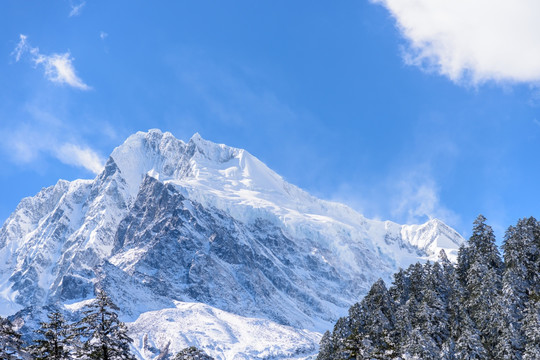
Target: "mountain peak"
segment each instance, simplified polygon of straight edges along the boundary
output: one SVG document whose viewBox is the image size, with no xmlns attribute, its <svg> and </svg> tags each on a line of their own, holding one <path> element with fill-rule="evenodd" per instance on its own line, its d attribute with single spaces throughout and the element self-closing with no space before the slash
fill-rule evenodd
<svg viewBox="0 0 540 360">
<path fill-rule="evenodd" d="M 403 225 L 402 232 L 405 236 L 410 239 L 410 243 L 419 248 L 431 254 L 437 254 L 444 249 L 449 259 L 456 261 L 457 259 L 458 249 L 461 244 L 463 239 L 461 237 L 456 231 L 437 218 L 432 218 L 424 224 L 418 225 Z"/>
<path fill-rule="evenodd" d="M 64 182 L 43 190 L 35 197 L 24 199 L 0 230 L 0 311 L 9 316 L 22 308 L 37 309 L 56 301 L 75 303 L 83 302 L 92 296 L 96 283 L 100 282 L 123 309 L 123 316 L 133 319 L 146 312 L 167 310 L 174 301 L 196 301 L 244 316 L 263 318 L 294 327 L 294 332 L 304 329 L 323 330 L 367 292 L 370 284 L 380 278 L 387 280 L 396 269 L 424 259 L 436 259 L 440 248 L 456 249 L 462 237 L 437 219 L 422 225 L 404 225 L 368 219 L 345 205 L 319 199 L 288 182 L 247 151 L 206 140 L 196 133 L 187 143 L 166 132 L 152 129 L 131 136 L 113 151 L 103 172 L 93 180 Z M 165 330 L 171 324 L 166 320 L 155 325 Z"/>
<path fill-rule="evenodd" d="M 206 140 L 198 133 L 194 134 L 187 143 L 177 139 L 171 133 L 152 128 L 147 132 L 139 132 L 129 137 L 124 144 L 115 149 L 111 157 L 115 159 L 134 197 L 144 177 L 148 174 L 161 181 L 175 185 L 187 196 L 206 206 L 212 206 L 228 212 L 238 220 L 249 223 L 256 216 L 272 221 L 283 221 L 291 226 L 290 231 L 295 231 L 299 225 L 316 217 L 322 222 L 344 224 L 356 228 L 367 221 L 364 217 L 345 205 L 315 198 L 303 190 L 286 182 L 283 178 L 246 150 L 236 148 Z M 447 238 L 457 239 L 461 237 L 438 219 L 432 219 L 425 224 L 404 226 L 401 232 L 403 237 L 412 245 L 437 256 L 439 247 L 447 249 L 457 246 Z M 431 238 L 428 244 L 423 242 L 425 238 L 422 234 L 433 234 L 437 238 Z M 447 250 L 452 259 L 454 252 Z"/>
<path fill-rule="evenodd" d="M 201 141 L 205 141 L 204 140 L 200 134 L 201 133 L 198 132 L 194 133 L 190 139 L 190 141 L 195 142 L 193 143 L 197 143 Z"/>
</svg>

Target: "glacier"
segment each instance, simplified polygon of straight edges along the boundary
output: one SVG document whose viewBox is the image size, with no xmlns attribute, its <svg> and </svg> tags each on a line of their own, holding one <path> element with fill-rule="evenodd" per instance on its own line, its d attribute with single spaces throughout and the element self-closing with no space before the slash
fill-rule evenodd
<svg viewBox="0 0 540 360">
<path fill-rule="evenodd" d="M 197 345 L 217 359 L 301 359 L 316 353 L 320 335 L 361 298 L 379 277 L 390 283 L 392 273 L 417 261 L 436 260 L 440 250 L 444 250 L 450 259 L 455 259 L 463 237 L 440 220 L 434 219 L 419 225 L 401 225 L 393 222 L 368 219 L 345 205 L 319 199 L 286 181 L 247 151 L 208 141 L 196 134 L 187 142 L 177 139 L 171 133 L 154 130 L 134 134 L 112 152 L 102 172 L 91 180 L 60 181 L 21 202 L 0 229 L 0 315 L 13 317 L 23 329 L 31 330 L 43 315 L 43 310 L 53 305 L 73 314 L 94 295 L 95 286 L 103 287 L 122 310 L 121 319 L 127 322 L 135 340 L 134 349 L 140 359 L 153 359 L 179 350 L 184 345 Z"/>
</svg>

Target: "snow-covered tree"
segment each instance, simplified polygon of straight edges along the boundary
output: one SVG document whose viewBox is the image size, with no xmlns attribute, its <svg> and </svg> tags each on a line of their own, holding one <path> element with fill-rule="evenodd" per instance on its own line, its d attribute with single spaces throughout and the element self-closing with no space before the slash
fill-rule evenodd
<svg viewBox="0 0 540 360">
<path fill-rule="evenodd" d="M 523 360 L 527 360 L 540 359 L 540 296 L 533 292 L 532 291 L 525 314 L 523 321 L 523 330 L 525 343 L 525 347 L 523 355 Z"/>
<path fill-rule="evenodd" d="M 88 360 L 136 360 L 130 351 L 130 344 L 133 340 L 127 335 L 127 329 L 124 323 L 119 320 L 116 312 L 120 309 L 114 304 L 104 291 L 98 289 L 96 298 L 93 302 L 86 306 L 83 312 L 83 317 L 78 324 L 77 329 L 78 334 L 82 341 L 82 344 L 78 352 L 78 358 Z"/>
<path fill-rule="evenodd" d="M 15 329 L 12 323 L 6 318 L 0 316 L 0 359 L 5 360 L 13 360 L 24 359 L 29 358 L 23 349 L 23 342 L 21 339 L 21 334 L 17 331 Z"/>
<path fill-rule="evenodd" d="M 420 329 L 418 328 L 414 328 L 406 339 L 402 346 L 402 351 L 406 359 L 410 359 L 435 360 L 439 359 L 440 350 L 438 348 L 435 342 Z"/>
<path fill-rule="evenodd" d="M 213 358 L 205 353 L 201 350 L 193 346 L 192 347 L 186 348 L 177 353 L 173 360 L 214 360 Z"/>
<path fill-rule="evenodd" d="M 490 359 L 486 350 L 480 338 L 480 334 L 479 333 L 470 319 L 465 319 L 462 324 L 461 333 L 455 344 L 455 353 L 454 355 L 456 360 L 486 360 Z"/>
<path fill-rule="evenodd" d="M 465 285 L 467 291 L 465 304 L 472 320 L 475 324 L 480 333 L 482 343 L 488 354 L 494 357 L 495 349 L 496 345 L 499 340 L 501 330 L 503 326 L 502 313 L 493 310 L 497 307 L 501 298 L 502 282 L 502 262 L 495 241 L 495 237 L 492 228 L 484 222 L 487 220 L 480 214 L 474 223 L 472 236 L 470 238 L 468 252 L 470 265 L 466 274 Z"/>
<path fill-rule="evenodd" d="M 70 349 L 72 338 L 71 327 L 65 321 L 61 313 L 56 311 L 48 315 L 49 321 L 47 322 L 42 322 L 40 329 L 35 331 L 40 337 L 34 341 L 34 344 L 29 347 L 29 351 L 33 358 L 37 360 L 54 360 L 71 359 L 71 349 Z"/>
<path fill-rule="evenodd" d="M 320 349 L 319 353 L 317 357 L 317 360 L 330 360 L 334 359 L 335 350 L 333 342 L 332 335 L 329 331 L 326 331 L 321 339 L 320 344 Z"/>
<path fill-rule="evenodd" d="M 496 349 L 495 355 L 502 359 L 521 359 L 523 349 L 521 325 L 526 303 L 527 289 L 531 286 L 527 278 L 527 259 L 525 255 L 525 249 L 531 241 L 528 221 L 523 219 L 518 221 L 517 227 L 511 226 L 507 229 L 502 247 L 504 252 L 504 267 L 502 279 L 502 292 L 500 300 L 500 307 L 502 311 L 504 325 Z"/>
<path fill-rule="evenodd" d="M 359 320 L 356 321 L 360 325 L 355 334 L 356 340 L 356 347 L 363 352 L 376 359 L 381 358 L 387 358 L 395 351 L 394 327 L 395 321 L 394 317 L 395 311 L 393 302 L 383 280 L 379 279 L 371 288 L 368 294 L 360 304 Z"/>
</svg>

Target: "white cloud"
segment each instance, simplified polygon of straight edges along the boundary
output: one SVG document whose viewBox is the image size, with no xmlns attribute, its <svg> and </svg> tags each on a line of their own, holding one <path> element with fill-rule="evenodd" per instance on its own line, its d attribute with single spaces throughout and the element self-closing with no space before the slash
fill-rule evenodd
<svg viewBox="0 0 540 360">
<path fill-rule="evenodd" d="M 66 84 L 84 90 L 88 90 L 89 86 L 87 85 L 76 75 L 75 70 L 72 64 L 72 59 L 69 52 L 62 54 L 53 54 L 49 56 L 40 55 L 33 60 L 38 65 L 43 63 L 45 70 L 45 75 L 50 81 L 62 84 Z"/>
<path fill-rule="evenodd" d="M 42 154 L 46 154 L 51 155 L 65 164 L 84 168 L 95 174 L 100 173 L 103 169 L 104 160 L 97 152 L 88 147 L 69 143 L 59 144 L 57 139 L 52 138 L 49 136 L 40 136 L 39 134 L 31 132 L 20 133 L 20 134 L 6 143 L 6 147 L 10 147 L 12 158 L 19 163 L 23 163 L 28 164 L 39 160 Z"/>
<path fill-rule="evenodd" d="M 34 168 L 40 167 L 48 157 L 54 158 L 65 164 L 84 168 L 95 174 L 102 171 L 105 160 L 97 151 L 86 145 L 77 134 L 78 130 L 64 123 L 48 112 L 29 107 L 29 116 L 25 122 L 15 123 L 11 126 L 0 128 L 0 132 L 11 134 L 0 145 L 0 149 L 3 154 L 19 165 L 30 165 Z"/>
<path fill-rule="evenodd" d="M 20 40 L 16 47 L 12 53 L 12 55 L 16 57 L 15 58 L 16 62 L 20 61 L 20 60 L 22 56 L 25 52 L 29 51 L 29 47 L 27 41 L 27 36 L 22 34 L 19 35 Z"/>
<path fill-rule="evenodd" d="M 408 42 L 404 50 L 404 58 L 407 63 L 432 71 L 436 71 L 448 77 L 453 81 L 477 84 L 489 81 L 500 81 L 533 83 L 540 82 L 540 22 L 537 17 L 540 12 L 540 2 L 536 0 L 474 0 L 371 0 L 385 6 L 396 20 L 399 29 Z"/>
<path fill-rule="evenodd" d="M 31 47 L 27 40 L 27 36 L 21 34 L 19 42 L 12 54 L 18 63 L 25 54 L 29 54 L 31 61 L 37 66 L 43 66 L 46 78 L 50 81 L 60 84 L 64 84 L 83 90 L 88 90 L 91 88 L 81 80 L 77 75 L 74 67 L 72 63 L 73 59 L 69 52 L 58 54 L 45 55 L 40 53 L 38 47 Z"/>
<path fill-rule="evenodd" d="M 103 169 L 104 160 L 94 151 L 90 148 L 70 143 L 65 143 L 55 150 L 55 154 L 59 160 L 66 164 L 82 167 L 96 174 L 100 173 Z"/>
<path fill-rule="evenodd" d="M 100 37 L 103 41 L 107 36 L 108 38 L 108 33 L 107 33 L 103 31 L 101 31 L 100 33 Z"/>
<path fill-rule="evenodd" d="M 72 17 L 80 15 L 82 11 L 82 9 L 86 4 L 85 0 L 77 5 L 71 5 L 71 10 L 69 14 L 69 17 Z"/>
</svg>

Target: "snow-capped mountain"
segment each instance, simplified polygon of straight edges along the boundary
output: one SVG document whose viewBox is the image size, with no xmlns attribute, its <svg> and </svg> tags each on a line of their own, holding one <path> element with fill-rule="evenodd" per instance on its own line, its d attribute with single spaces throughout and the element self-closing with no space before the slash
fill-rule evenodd
<svg viewBox="0 0 540 360">
<path fill-rule="evenodd" d="M 140 358 L 151 359 L 166 347 L 177 352 L 179 344 L 189 342 L 191 329 L 183 326 L 171 327 L 170 322 L 184 321 L 187 303 L 199 303 L 196 314 L 208 324 L 207 334 L 212 334 L 216 323 L 232 322 L 226 335 L 203 341 L 204 334 L 191 338 L 209 354 L 221 358 L 292 358 L 316 351 L 319 333 L 331 327 L 332 323 L 365 294 L 370 285 L 380 277 L 387 280 L 396 269 L 422 259 L 435 259 L 442 248 L 454 259 L 463 238 L 439 220 L 432 220 L 422 225 L 405 225 L 367 219 L 345 205 L 318 199 L 286 181 L 247 151 L 209 142 L 196 134 L 186 143 L 158 130 L 133 134 L 111 154 L 102 173 L 92 180 L 61 181 L 22 201 L 0 230 L 0 315 L 24 314 L 28 320 L 34 310 L 49 304 L 60 304 L 71 311 L 91 297 L 98 282 L 122 309 L 123 319 L 131 323 Z M 249 337 L 230 334 L 246 334 L 239 324 L 246 324 L 263 332 L 270 327 L 280 328 L 274 344 L 286 344 L 269 351 L 249 352 Z M 157 322 L 149 325 L 150 313 Z M 299 345 L 295 356 L 294 344 Z"/>
</svg>

